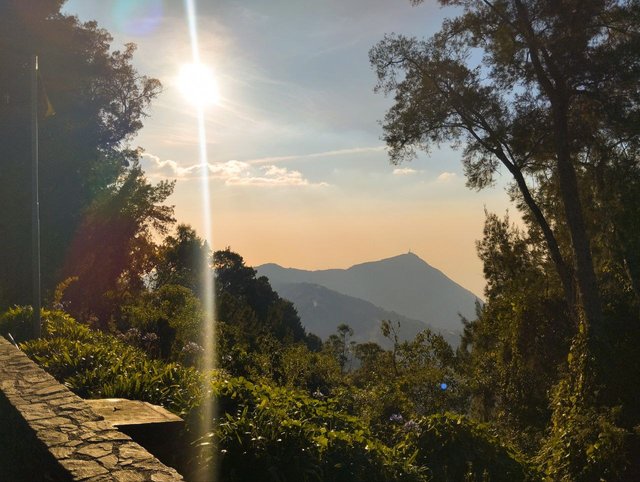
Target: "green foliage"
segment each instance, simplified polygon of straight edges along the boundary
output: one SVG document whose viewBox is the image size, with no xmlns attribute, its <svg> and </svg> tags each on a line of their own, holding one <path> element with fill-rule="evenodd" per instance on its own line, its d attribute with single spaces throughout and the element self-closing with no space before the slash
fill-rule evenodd
<svg viewBox="0 0 640 482">
<path fill-rule="evenodd" d="M 353 481 L 426 480 L 419 469 L 411 464 L 413 454 L 408 450 L 390 449 L 375 439 L 364 425 L 354 417 L 342 413 L 335 401 L 321 401 L 292 390 L 260 384 L 253 384 L 242 378 L 214 382 L 213 389 L 220 405 L 221 416 L 216 424 L 216 436 L 209 434 L 200 443 L 213 443 L 221 454 L 218 463 L 225 480 L 320 481 L 324 480 Z"/>
<path fill-rule="evenodd" d="M 342 323 L 336 328 L 336 333 L 331 335 L 325 343 L 325 350 L 335 358 L 343 372 L 351 368 L 351 362 L 353 358 L 353 351 L 355 346 L 355 342 L 351 341 L 354 333 L 353 329 L 347 324 Z"/>
<path fill-rule="evenodd" d="M 427 330 L 420 333 L 411 341 L 400 342 L 396 334 L 397 329 L 390 322 L 382 322 L 383 333 L 394 343 L 391 351 L 382 350 L 378 345 L 370 343 L 355 346 L 355 352 L 362 364 L 350 375 L 350 380 L 357 389 L 348 388 L 343 395 L 345 404 L 353 406 L 353 410 L 382 433 L 387 430 L 389 418 L 396 413 L 408 418 L 414 418 L 447 411 L 464 412 L 467 405 L 468 391 L 466 387 L 467 383 L 457 371 L 457 360 L 454 352 L 442 336 Z"/>
<path fill-rule="evenodd" d="M 471 393 L 470 414 L 479 420 L 496 422 L 506 437 L 528 453 L 536 452 L 550 418 L 548 393 L 558 378 L 558 368 L 564 361 L 574 329 L 563 300 L 559 283 L 545 257 L 533 241 L 522 232 L 510 225 L 508 215 L 503 220 L 493 214 L 487 214 L 483 239 L 477 243 L 487 282 L 485 305 L 479 308 L 477 320 L 466 321 L 459 354 L 461 371 L 464 375 Z"/>
<path fill-rule="evenodd" d="M 30 191 L 29 65 L 31 54 L 38 53 L 40 79 L 57 114 L 41 121 L 39 126 L 40 182 L 40 203 L 43 293 L 51 295 L 69 255 L 75 252 L 69 248 L 86 212 L 96 196 L 114 183 L 138 154 L 128 147 L 129 140 L 140 128 L 150 102 L 161 92 L 160 81 L 139 74 L 131 65 L 136 45 L 128 44 L 122 50 L 111 49 L 111 36 L 94 22 L 83 23 L 76 17 L 61 13 L 63 1 L 55 0 L 24 1 L 4 0 L 0 3 L 0 61 L 4 74 L 0 78 L 3 106 L 0 110 L 0 187 L 0 311 L 14 304 L 31 302 L 30 262 L 31 258 Z M 88 283 L 92 278 L 82 271 L 82 283 Z M 100 243 L 100 239 L 92 238 L 89 243 Z M 96 269 L 90 275 L 99 275 Z"/>
<path fill-rule="evenodd" d="M 216 290 L 216 304 L 217 314 L 216 319 L 224 322 L 229 325 L 237 325 L 247 340 L 253 345 L 259 336 L 269 333 L 280 341 L 293 342 L 306 340 L 306 334 L 299 317 L 291 302 L 282 299 L 271 287 L 266 277 L 256 278 L 256 271 L 245 265 L 243 258 L 228 248 L 214 253 L 213 262 L 216 278 L 215 286 Z"/>
<path fill-rule="evenodd" d="M 0 315 L 0 335 L 7 337 L 10 334 L 15 341 L 19 343 L 33 338 L 33 327 L 32 323 L 33 315 L 33 308 L 29 306 L 15 306 Z"/>
<path fill-rule="evenodd" d="M 638 211 L 640 134 L 638 116 L 639 2 L 631 1 L 608 2 L 584 0 L 577 9 L 574 1 L 504 1 L 442 0 L 438 3 L 459 8 L 456 16 L 444 22 L 440 31 L 427 40 L 387 35 L 369 54 L 379 80 L 377 88 L 395 97 L 382 125 L 392 162 L 399 162 L 447 141 L 464 146 L 463 161 L 469 187 L 479 189 L 492 185 L 501 165 L 513 180 L 510 193 L 523 215 L 528 235 L 515 234 L 496 218 L 488 220 L 483 241 L 478 245 L 488 280 L 487 303 L 478 320 L 467 323 L 461 357 L 472 392 L 473 415 L 496 422 L 508 437 L 533 454 L 549 427 L 543 454 L 549 458 L 548 472 L 554 479 L 577 480 L 615 479 L 622 476 L 613 468 L 625 465 L 615 454 L 631 453 L 622 435 L 640 423 L 638 383 L 629 383 L 640 375 L 638 352 L 640 291 Z M 572 341 L 574 362 L 564 362 Z M 615 65 L 635 65 L 623 74 Z M 636 456 L 625 461 L 640 466 Z"/>
<path fill-rule="evenodd" d="M 551 480 L 597 482 L 603 480 L 623 480 L 628 463 L 628 456 L 626 444 L 629 440 L 631 433 L 618 426 L 620 408 L 599 407 L 594 401 L 597 395 L 593 390 L 593 367 L 588 364 L 585 335 L 582 331 L 570 349 L 567 373 L 554 388 L 551 399 L 553 412 L 549 433 L 537 457 L 547 475 Z"/>
<path fill-rule="evenodd" d="M 249 356 L 251 361 L 247 366 L 247 375 L 251 380 L 268 382 L 293 389 L 302 389 L 308 393 L 319 392 L 329 396 L 337 386 L 343 382 L 341 369 L 335 359 L 325 352 L 317 353 L 311 352 L 303 343 L 293 344 L 283 344 L 270 336 L 263 336 L 259 342 L 261 349 L 252 352 Z"/>
<path fill-rule="evenodd" d="M 203 274 L 203 268 L 211 256 L 210 249 L 206 242 L 198 237 L 194 229 L 187 225 L 181 224 L 177 226 L 175 236 L 168 236 L 160 249 L 159 260 L 155 267 L 154 284 L 158 287 L 169 284 L 182 286 L 188 288 L 196 294 L 202 296 L 201 289 Z"/>
<path fill-rule="evenodd" d="M 82 397 L 89 398 L 102 398 L 117 397 L 141 400 L 162 405 L 178 413 L 185 413 L 195 405 L 199 399 L 203 380 L 201 374 L 192 368 L 185 368 L 178 364 L 149 359 L 144 352 L 120 341 L 113 336 L 98 332 L 76 322 L 69 316 L 61 312 L 49 312 L 44 315 L 43 338 L 25 342 L 21 346 L 25 353 L 56 378 Z"/>
<path fill-rule="evenodd" d="M 144 292 L 131 304 L 121 307 L 122 315 L 119 324 L 122 331 L 132 328 L 139 330 L 138 344 L 144 344 L 144 338 L 150 334 L 156 335 L 157 339 L 154 343 L 156 354 L 166 359 L 179 360 L 184 359 L 185 354 L 184 349 L 190 343 L 200 343 L 202 325 L 204 317 L 201 304 L 199 300 L 190 289 L 179 285 L 162 285 L 156 290 Z"/>
<path fill-rule="evenodd" d="M 70 252 L 74 254 L 67 262 L 64 268 L 65 277 L 78 276 L 78 281 L 67 288 L 63 298 L 67 308 L 77 319 L 86 320 L 96 317 L 100 327 L 106 328 L 109 322 L 119 314 L 120 307 L 134 296 L 144 291 L 144 276 L 153 269 L 156 256 L 156 246 L 152 236 L 155 231 L 163 235 L 174 220 L 172 207 L 162 204 L 173 191 L 173 182 L 163 181 L 154 186 L 149 183 L 135 159 L 132 166 L 122 173 L 115 182 L 103 190 L 87 211 L 70 247 Z"/>
<path fill-rule="evenodd" d="M 253 383 L 242 377 L 225 377 L 224 372 L 209 373 L 211 391 L 206 399 L 202 388 L 205 375 L 193 369 L 149 358 L 142 350 L 124 343 L 116 337 L 93 330 L 60 311 L 44 311 L 43 338 L 25 342 L 21 346 L 26 353 L 59 380 L 83 397 L 125 397 L 157 403 L 188 416 L 188 431 L 182 438 L 182 444 L 198 433 L 198 420 L 208 412 L 204 410 L 214 396 L 217 412 L 214 433 L 201 436 L 197 450 L 198 455 L 182 468 L 186 473 L 197 474 L 218 470 L 225 474 L 225 480 L 260 480 L 411 481 L 427 481 L 431 472 L 435 480 L 523 480 L 519 474 L 525 470 L 518 459 L 503 448 L 484 431 L 467 421 L 450 415 L 426 418 L 417 423 L 406 423 L 399 429 L 387 419 L 387 431 L 396 434 L 383 440 L 374 434 L 363 417 L 345 412 L 346 394 L 351 391 L 347 385 L 340 387 L 340 369 L 336 361 L 327 354 L 310 352 L 304 344 L 283 344 L 273 337 L 262 354 L 271 353 L 274 357 L 263 361 L 274 370 L 271 375 L 254 360 L 251 365 L 266 383 Z M 399 364 L 401 371 L 412 357 L 435 364 L 452 358 L 451 349 L 439 345 L 438 339 L 425 335 L 412 348 L 402 347 Z M 339 378 L 330 380 L 337 397 L 328 397 L 317 389 L 311 397 L 296 387 L 304 386 L 308 393 L 321 379 L 315 378 L 322 360 L 333 363 L 330 373 Z M 2 316 L 2 329 L 12 328 L 30 320 L 30 309 L 16 308 Z M 493 472 L 501 470 L 512 479 L 501 479 Z M 189 452 L 184 446 L 177 459 L 188 457 Z M 215 461 L 209 459 L 211 445 L 217 455 Z M 373 358 L 382 350 L 366 350 Z M 455 479 L 462 469 L 466 479 Z M 367 396 L 378 397 L 382 396 L 373 390 Z M 441 473 L 453 478 L 440 478 Z"/>
<path fill-rule="evenodd" d="M 473 422 L 461 416 L 445 413 L 422 418 L 415 422 L 406 422 L 405 427 L 418 451 L 416 463 L 428 467 L 434 480 L 445 482 L 467 481 L 472 482 L 513 482 L 529 480 L 539 480 L 541 476 L 524 462 L 523 457 L 511 449 L 503 445 L 487 426 Z"/>
</svg>

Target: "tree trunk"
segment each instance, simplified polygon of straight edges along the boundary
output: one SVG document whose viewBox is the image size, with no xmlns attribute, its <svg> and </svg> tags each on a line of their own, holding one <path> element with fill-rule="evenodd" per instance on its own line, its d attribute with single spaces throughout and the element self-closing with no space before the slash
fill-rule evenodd
<svg viewBox="0 0 640 482">
<path fill-rule="evenodd" d="M 602 313 L 598 288 L 579 192 L 576 173 L 572 162 L 568 121 L 569 95 L 562 70 L 542 44 L 536 35 L 526 5 L 520 0 L 513 0 L 520 32 L 527 43 L 532 65 L 540 87 L 550 102 L 553 115 L 554 146 L 561 199 L 563 203 L 567 225 L 571 238 L 575 268 L 576 282 L 583 316 L 586 327 L 592 330 L 589 339 L 598 335 L 602 328 Z"/>
<path fill-rule="evenodd" d="M 563 203 L 567 225 L 571 238 L 575 264 L 575 272 L 581 307 L 587 327 L 592 331 L 589 338 L 600 333 L 602 329 L 602 312 L 598 287 L 591 253 L 590 244 L 583 215 L 582 205 L 579 194 L 576 172 L 571 160 L 566 110 L 567 111 L 566 103 L 557 99 L 553 107 L 554 117 L 554 137 L 557 160 L 557 169 L 561 198 Z"/>
<path fill-rule="evenodd" d="M 532 195 L 528 187 L 521 171 L 514 164 L 509 162 L 505 158 L 501 161 L 506 166 L 513 176 L 516 182 L 526 204 L 541 229 L 549 251 L 550 255 L 560 279 L 569 311 L 576 325 L 579 321 L 579 317 L 576 309 L 577 299 L 575 282 L 573 276 L 572 271 L 565 261 L 562 255 L 556 238 L 544 215 Z"/>
</svg>

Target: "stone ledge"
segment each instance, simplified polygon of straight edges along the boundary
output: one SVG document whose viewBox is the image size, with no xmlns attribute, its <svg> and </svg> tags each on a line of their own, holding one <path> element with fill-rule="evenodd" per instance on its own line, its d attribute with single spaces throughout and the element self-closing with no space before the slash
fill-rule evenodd
<svg viewBox="0 0 640 482">
<path fill-rule="evenodd" d="M 182 481 L 182 476 L 178 472 L 162 463 L 129 437 L 114 428 L 100 416 L 93 412 L 87 403 L 40 368 L 21 351 L 0 336 L 0 390 L 19 419 L 23 421 L 31 432 L 69 476 L 69 480 L 80 481 L 94 480 L 107 481 Z M 121 463 L 127 461 L 126 466 Z"/>
<path fill-rule="evenodd" d="M 183 420 L 178 416 L 159 406 L 151 404 L 147 402 L 117 398 L 87 400 L 85 401 L 97 415 L 103 417 L 105 421 L 109 423 L 114 427 L 120 427 L 132 425 L 138 425 L 161 424 L 165 426 L 168 424 L 182 424 Z"/>
</svg>

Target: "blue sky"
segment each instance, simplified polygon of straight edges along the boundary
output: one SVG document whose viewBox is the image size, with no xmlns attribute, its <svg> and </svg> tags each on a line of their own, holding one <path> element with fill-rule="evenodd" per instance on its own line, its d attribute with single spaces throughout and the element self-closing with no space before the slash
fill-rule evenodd
<svg viewBox="0 0 640 482">
<path fill-rule="evenodd" d="M 395 32 L 423 37 L 435 33 L 450 10 L 441 10 L 434 0 L 413 8 L 408 0 L 284 0 L 196 1 L 201 61 L 213 68 L 221 96 L 220 104 L 207 108 L 206 117 L 214 248 L 230 246 L 253 265 L 269 262 L 307 269 L 346 267 L 356 263 L 396 255 L 410 250 L 480 296 L 484 285 L 481 266 L 475 254 L 475 240 L 481 236 L 485 208 L 501 213 L 507 208 L 507 197 L 502 186 L 478 193 L 465 189 L 459 154 L 445 146 L 400 167 L 389 164 L 382 140 L 379 122 L 392 101 L 372 92 L 376 78 L 368 63 L 368 50 L 387 33 Z M 132 143 L 146 149 L 143 164 L 150 179 L 177 179 L 175 192 L 170 201 L 176 207 L 176 217 L 200 230 L 202 222 L 196 116 L 193 107 L 185 102 L 176 82 L 181 65 L 190 62 L 190 42 L 184 4 L 179 0 L 69 0 L 63 10 L 84 20 L 96 20 L 114 36 L 114 50 L 130 41 L 139 45 L 134 62 L 141 73 L 161 79 L 165 90 L 154 103 L 142 130 Z"/>
</svg>

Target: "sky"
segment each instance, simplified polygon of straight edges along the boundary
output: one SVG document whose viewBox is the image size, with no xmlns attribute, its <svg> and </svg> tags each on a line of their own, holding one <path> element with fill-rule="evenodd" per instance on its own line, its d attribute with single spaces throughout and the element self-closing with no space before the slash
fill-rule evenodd
<svg viewBox="0 0 640 482">
<path fill-rule="evenodd" d="M 368 50 L 390 32 L 426 38 L 437 31 L 451 9 L 443 9 L 433 0 L 414 8 L 408 0 L 195 0 L 200 60 L 212 69 L 220 98 L 217 104 L 206 107 L 205 118 L 209 172 L 210 207 L 214 250 L 229 246 L 253 266 L 269 262 L 304 269 L 342 268 L 411 251 L 481 297 L 485 282 L 474 244 L 482 235 L 485 209 L 502 214 L 509 207 L 503 179 L 499 177 L 497 187 L 478 192 L 466 189 L 459 152 L 445 145 L 400 166 L 391 165 L 385 149 L 380 122 L 393 100 L 373 92 L 376 80 L 368 60 Z M 152 104 L 142 130 L 131 143 L 144 149 L 142 164 L 150 180 L 176 179 L 175 191 L 169 200 L 179 222 L 190 224 L 200 233 L 204 228 L 196 107 L 186 101 L 178 83 L 180 68 L 191 61 L 191 46 L 185 4 L 180 0 L 68 0 L 63 11 L 77 16 L 83 21 L 94 20 L 113 35 L 112 49 L 122 49 L 127 41 L 138 45 L 133 63 L 141 74 L 160 79 L 164 90 Z"/>
</svg>

